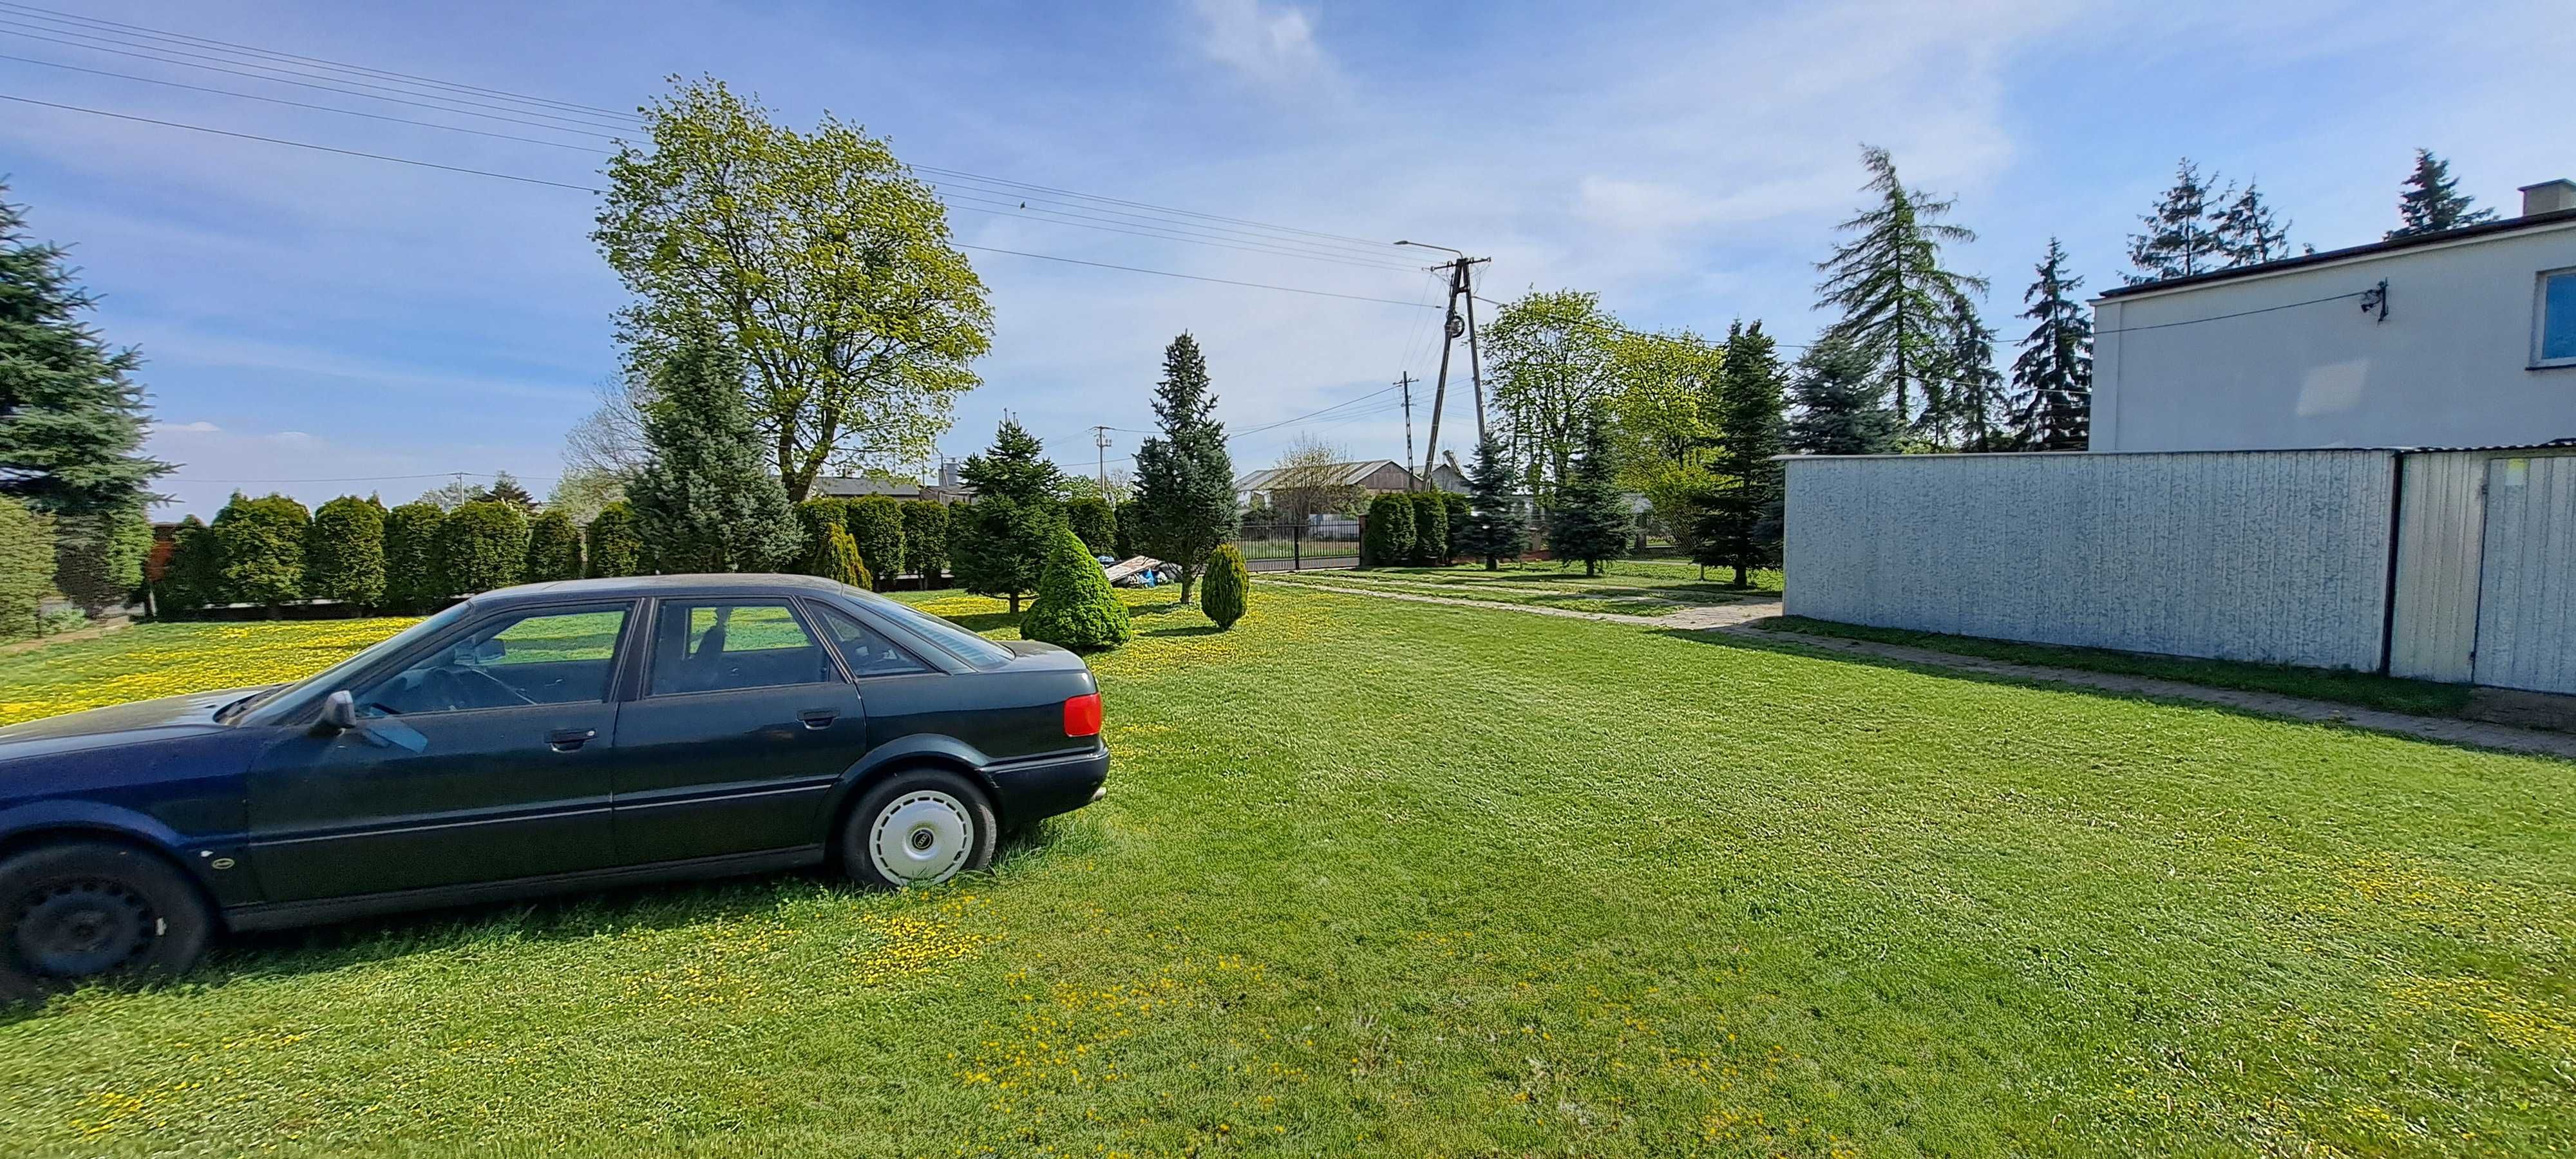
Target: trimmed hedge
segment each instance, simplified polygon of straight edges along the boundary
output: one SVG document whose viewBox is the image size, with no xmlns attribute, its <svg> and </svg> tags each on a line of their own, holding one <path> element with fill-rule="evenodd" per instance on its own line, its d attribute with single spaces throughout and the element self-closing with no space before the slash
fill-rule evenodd
<svg viewBox="0 0 2576 1159">
<path fill-rule="evenodd" d="M 642 544 L 637 534 L 631 510 L 623 500 L 604 505 L 587 528 L 586 574 L 592 577 L 612 577 L 638 575 L 642 572 Z"/>
<path fill-rule="evenodd" d="M 450 594 L 440 562 L 439 534 L 448 514 L 440 507 L 430 502 L 413 502 L 394 507 L 385 517 L 384 546 L 386 561 L 386 600 L 391 607 L 413 611 L 427 610 Z"/>
<path fill-rule="evenodd" d="M 1093 495 L 1069 500 L 1064 507 L 1068 525 L 1093 555 L 1114 554 L 1117 546 L 1117 520 L 1115 511 L 1107 500 Z"/>
<path fill-rule="evenodd" d="M 56 561 L 50 521 L 34 513 L 14 498 L 0 496 L 0 642 L 31 638 L 39 632 L 39 606 L 51 588 Z"/>
<path fill-rule="evenodd" d="M 1375 496 L 1368 505 L 1363 532 L 1361 566 L 1380 567 L 1401 565 L 1410 558 L 1414 542 L 1414 506 L 1404 493 L 1388 493 Z"/>
<path fill-rule="evenodd" d="M 522 572 L 522 583 L 577 579 L 583 575 L 582 533 L 569 516 L 559 510 L 546 510 L 529 522 L 527 545 Z"/>
<path fill-rule="evenodd" d="M 140 509 L 81 516 L 60 516 L 54 520 L 55 554 L 54 587 L 90 614 L 129 603 L 144 581 L 144 566 L 153 544 L 150 522 Z"/>
<path fill-rule="evenodd" d="M 872 578 L 851 536 L 841 526 L 826 524 L 822 530 L 822 546 L 812 557 L 814 568 L 811 574 L 850 586 L 864 588 L 871 587 Z"/>
<path fill-rule="evenodd" d="M 869 586 L 879 589 L 890 587 L 904 569 L 906 545 L 902 507 L 899 502 L 887 496 L 877 495 L 848 500 L 844 522 L 851 538 L 875 583 Z"/>
<path fill-rule="evenodd" d="M 945 504 L 932 500 L 913 500 L 902 503 L 902 512 L 906 568 L 918 575 L 922 591 L 937 586 L 948 561 L 949 510 Z"/>
<path fill-rule="evenodd" d="M 309 597 L 339 600 L 365 607 L 382 605 L 387 591 L 387 563 L 385 545 L 386 511 L 377 500 L 343 496 L 324 503 L 315 513 L 305 540 L 305 589 Z"/>
<path fill-rule="evenodd" d="M 163 612 L 204 606 L 220 602 L 221 579 L 219 550 L 212 531 L 193 514 L 183 518 L 173 532 L 171 552 L 155 592 L 156 606 Z"/>
<path fill-rule="evenodd" d="M 213 521 L 212 529 L 221 558 L 219 598 L 224 602 L 276 605 L 304 598 L 304 544 L 310 518 L 304 505 L 278 493 L 255 499 L 236 493 Z"/>
<path fill-rule="evenodd" d="M 1142 522 L 1140 502 L 1130 499 L 1114 505 L 1113 512 L 1112 538 L 1113 548 L 1110 554 L 1122 561 L 1142 554 L 1134 536 Z"/>
<path fill-rule="evenodd" d="M 1250 585 L 1249 572 L 1243 556 L 1233 545 L 1219 545 L 1209 556 L 1201 589 L 1202 611 L 1222 630 L 1228 629 L 1247 612 Z"/>
<path fill-rule="evenodd" d="M 1469 527 L 1473 517 L 1471 505 L 1464 494 L 1452 492 L 1439 492 L 1445 513 L 1447 530 L 1439 563 L 1443 566 L 1453 565 L 1459 552 L 1462 529 Z"/>
<path fill-rule="evenodd" d="M 1448 552 L 1449 527 L 1448 510 L 1443 495 L 1435 490 L 1409 493 L 1409 501 L 1413 504 L 1415 539 L 1407 559 L 1417 566 L 1429 566 L 1444 563 Z"/>
<path fill-rule="evenodd" d="M 1133 630 L 1128 611 L 1107 580 L 1102 568 L 1071 529 L 1059 527 L 1038 581 L 1038 593 L 1020 624 L 1023 638 L 1051 642 L 1080 652 L 1118 647 L 1131 639 Z"/>
<path fill-rule="evenodd" d="M 529 533 L 527 521 L 516 506 L 494 500 L 464 503 L 448 514 L 438 529 L 436 548 L 446 589 L 450 594 L 467 595 L 507 587 L 517 583 L 527 554 Z"/>
</svg>

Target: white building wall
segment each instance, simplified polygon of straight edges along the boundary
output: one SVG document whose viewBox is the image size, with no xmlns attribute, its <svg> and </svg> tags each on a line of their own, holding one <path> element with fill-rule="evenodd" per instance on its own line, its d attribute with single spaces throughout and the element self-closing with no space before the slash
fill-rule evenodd
<svg viewBox="0 0 2576 1159">
<path fill-rule="evenodd" d="M 2520 445 L 2576 436 L 2576 367 L 2532 369 L 2538 274 L 2576 267 L 2576 219 L 2549 225 L 2139 295 L 2096 300 L 2096 377 L 2091 446 L 2096 451 L 2230 450 L 2355 447 Z M 2389 317 L 2377 322 L 2352 299 L 2303 306 L 2293 304 L 2370 289 L 2382 278 L 2389 282 Z"/>
</svg>

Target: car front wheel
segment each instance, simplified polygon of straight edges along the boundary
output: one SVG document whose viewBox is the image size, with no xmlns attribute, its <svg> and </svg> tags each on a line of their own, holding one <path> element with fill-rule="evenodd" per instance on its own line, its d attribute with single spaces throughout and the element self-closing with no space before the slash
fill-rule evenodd
<svg viewBox="0 0 2576 1159">
<path fill-rule="evenodd" d="M 988 867 L 997 841 L 997 820 L 983 793 L 964 778 L 944 771 L 917 770 L 899 774 L 872 788 L 851 812 L 838 838 L 838 850 L 846 873 L 862 885 L 891 889 L 944 882 L 963 872 Z"/>
<path fill-rule="evenodd" d="M 92 980 L 178 974 L 202 954 L 211 932 L 210 914 L 195 888 L 165 862 L 136 849 L 99 842 L 71 842 L 34 848 L 0 861 L 0 1001 L 34 1001 Z"/>
</svg>

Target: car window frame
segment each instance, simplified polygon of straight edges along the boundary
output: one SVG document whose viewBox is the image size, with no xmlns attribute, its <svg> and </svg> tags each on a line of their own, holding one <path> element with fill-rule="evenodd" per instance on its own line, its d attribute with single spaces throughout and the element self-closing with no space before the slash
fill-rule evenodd
<svg viewBox="0 0 2576 1159">
<path fill-rule="evenodd" d="M 911 646 L 872 620 L 821 598 L 800 596 L 800 601 L 814 605 L 806 609 L 809 619 L 819 625 L 825 624 L 823 617 L 827 612 L 842 615 L 877 636 L 916 666 L 916 672 L 864 674 L 852 663 L 841 643 L 830 633 L 827 624 L 820 634 L 826 648 L 836 654 L 846 678 L 855 684 L 864 681 L 906 678 L 925 675 L 948 675 L 947 670 L 921 656 L 917 646 Z"/>
<path fill-rule="evenodd" d="M 391 719 L 439 719 L 472 712 L 517 711 L 534 708 L 621 703 L 627 665 L 622 659 L 635 651 L 638 610 L 645 601 L 632 597 L 592 597 L 500 605 L 462 620 L 444 632 L 349 678 L 279 723 L 289 725 L 308 725 L 320 719 L 323 703 L 331 692 L 358 690 L 400 672 L 424 658 L 451 647 L 497 619 L 510 618 L 521 620 L 535 616 L 624 609 L 628 613 L 612 652 L 607 692 L 598 700 L 582 700 L 405 714 Z"/>
<path fill-rule="evenodd" d="M 784 605 L 839 675 L 838 684 L 854 684 L 850 670 L 833 645 L 805 609 L 797 606 L 802 600 L 790 593 L 739 593 L 691 595 L 658 594 L 646 602 L 645 623 L 657 626 L 663 605 Z M 652 667 L 659 642 L 658 633 L 647 626 L 628 670 L 631 676 L 628 693 L 621 701 L 635 703 L 684 697 L 736 694 L 837 683 L 827 679 L 785 684 L 767 684 L 744 687 L 656 693 L 651 690 Z"/>
</svg>

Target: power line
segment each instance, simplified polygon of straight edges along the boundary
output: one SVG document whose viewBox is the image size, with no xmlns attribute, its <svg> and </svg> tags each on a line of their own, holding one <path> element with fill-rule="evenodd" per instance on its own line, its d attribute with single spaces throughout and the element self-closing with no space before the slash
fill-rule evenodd
<svg viewBox="0 0 2576 1159">
<path fill-rule="evenodd" d="M 104 52 L 249 78 L 266 82 L 292 85 L 384 102 L 393 103 L 595 137 L 604 140 L 619 140 L 610 135 L 544 122 L 473 111 L 445 105 L 378 95 L 210 65 L 202 65 L 113 48 L 104 48 L 46 37 L 0 30 L 0 35 L 12 35 L 99 52 Z"/>
<path fill-rule="evenodd" d="M 1112 217 L 1100 217 L 1071 211 L 1098 208 L 1087 204 L 1051 201 L 1045 198 L 1019 198 L 1009 192 L 969 184 L 928 182 L 934 188 L 947 188 L 950 184 L 960 189 L 1005 198 L 996 204 L 1008 206 L 1016 202 L 1018 209 L 1028 212 L 1054 214 L 1116 225 L 1134 224 L 1229 242 L 1251 242 L 1318 257 L 1367 263 L 1391 270 L 1410 272 L 1418 267 L 1381 254 L 1366 253 L 1248 231 L 1219 228 L 1210 229 L 1170 218 L 1103 209 Z M 1029 209 L 1030 201 L 1072 207 L 1067 209 Z"/>
<path fill-rule="evenodd" d="M 958 242 L 960 248 L 1080 265 L 1211 283 L 1272 290 L 1357 301 L 1421 308 L 1419 304 L 1400 300 L 1188 274 L 1050 255 Z"/>
<path fill-rule="evenodd" d="M 943 197 L 953 208 L 974 212 L 1025 219 L 1050 224 L 1254 253 L 1291 257 L 1361 268 L 1399 271 L 1401 267 L 1265 246 L 1224 241 L 1203 240 L 1198 238 L 1117 225 L 1101 225 L 1036 216 L 1040 214 L 1055 214 L 1060 211 L 1011 209 L 1009 202 L 994 202 L 947 192 Z M 956 204 L 959 200 L 981 204 Z M 997 206 L 1001 208 L 985 208 L 981 206 Z"/>
<path fill-rule="evenodd" d="M 263 136 L 51 102 L 0 93 L 0 99 L 130 121 L 336 154 L 351 156 L 597 194 L 605 191 L 590 187 L 549 180 L 470 168 Z"/>
<path fill-rule="evenodd" d="M 2365 290 L 2302 301 L 2199 318 L 2095 332 L 2095 337 L 2197 324 L 2299 307 L 2362 297 L 2375 291 Z"/>
<path fill-rule="evenodd" d="M 544 145 L 605 156 L 607 152 L 589 146 L 527 137 L 304 102 L 91 68 L 0 53 L 0 59 L 34 64 L 103 76 L 320 111 L 326 111 L 377 120 L 427 127 L 500 139 Z"/>
<path fill-rule="evenodd" d="M 502 97 L 526 103 L 549 105 L 570 110 L 632 118 L 634 113 L 529 96 L 506 91 L 456 83 L 239 44 L 52 10 L 7 0 L 0 0 L 0 7 L 53 19 L 58 23 L 72 23 L 96 27 L 109 27 L 159 38 L 236 50 L 258 55 L 321 65 L 344 71 L 423 83 L 437 87 Z"/>
</svg>

